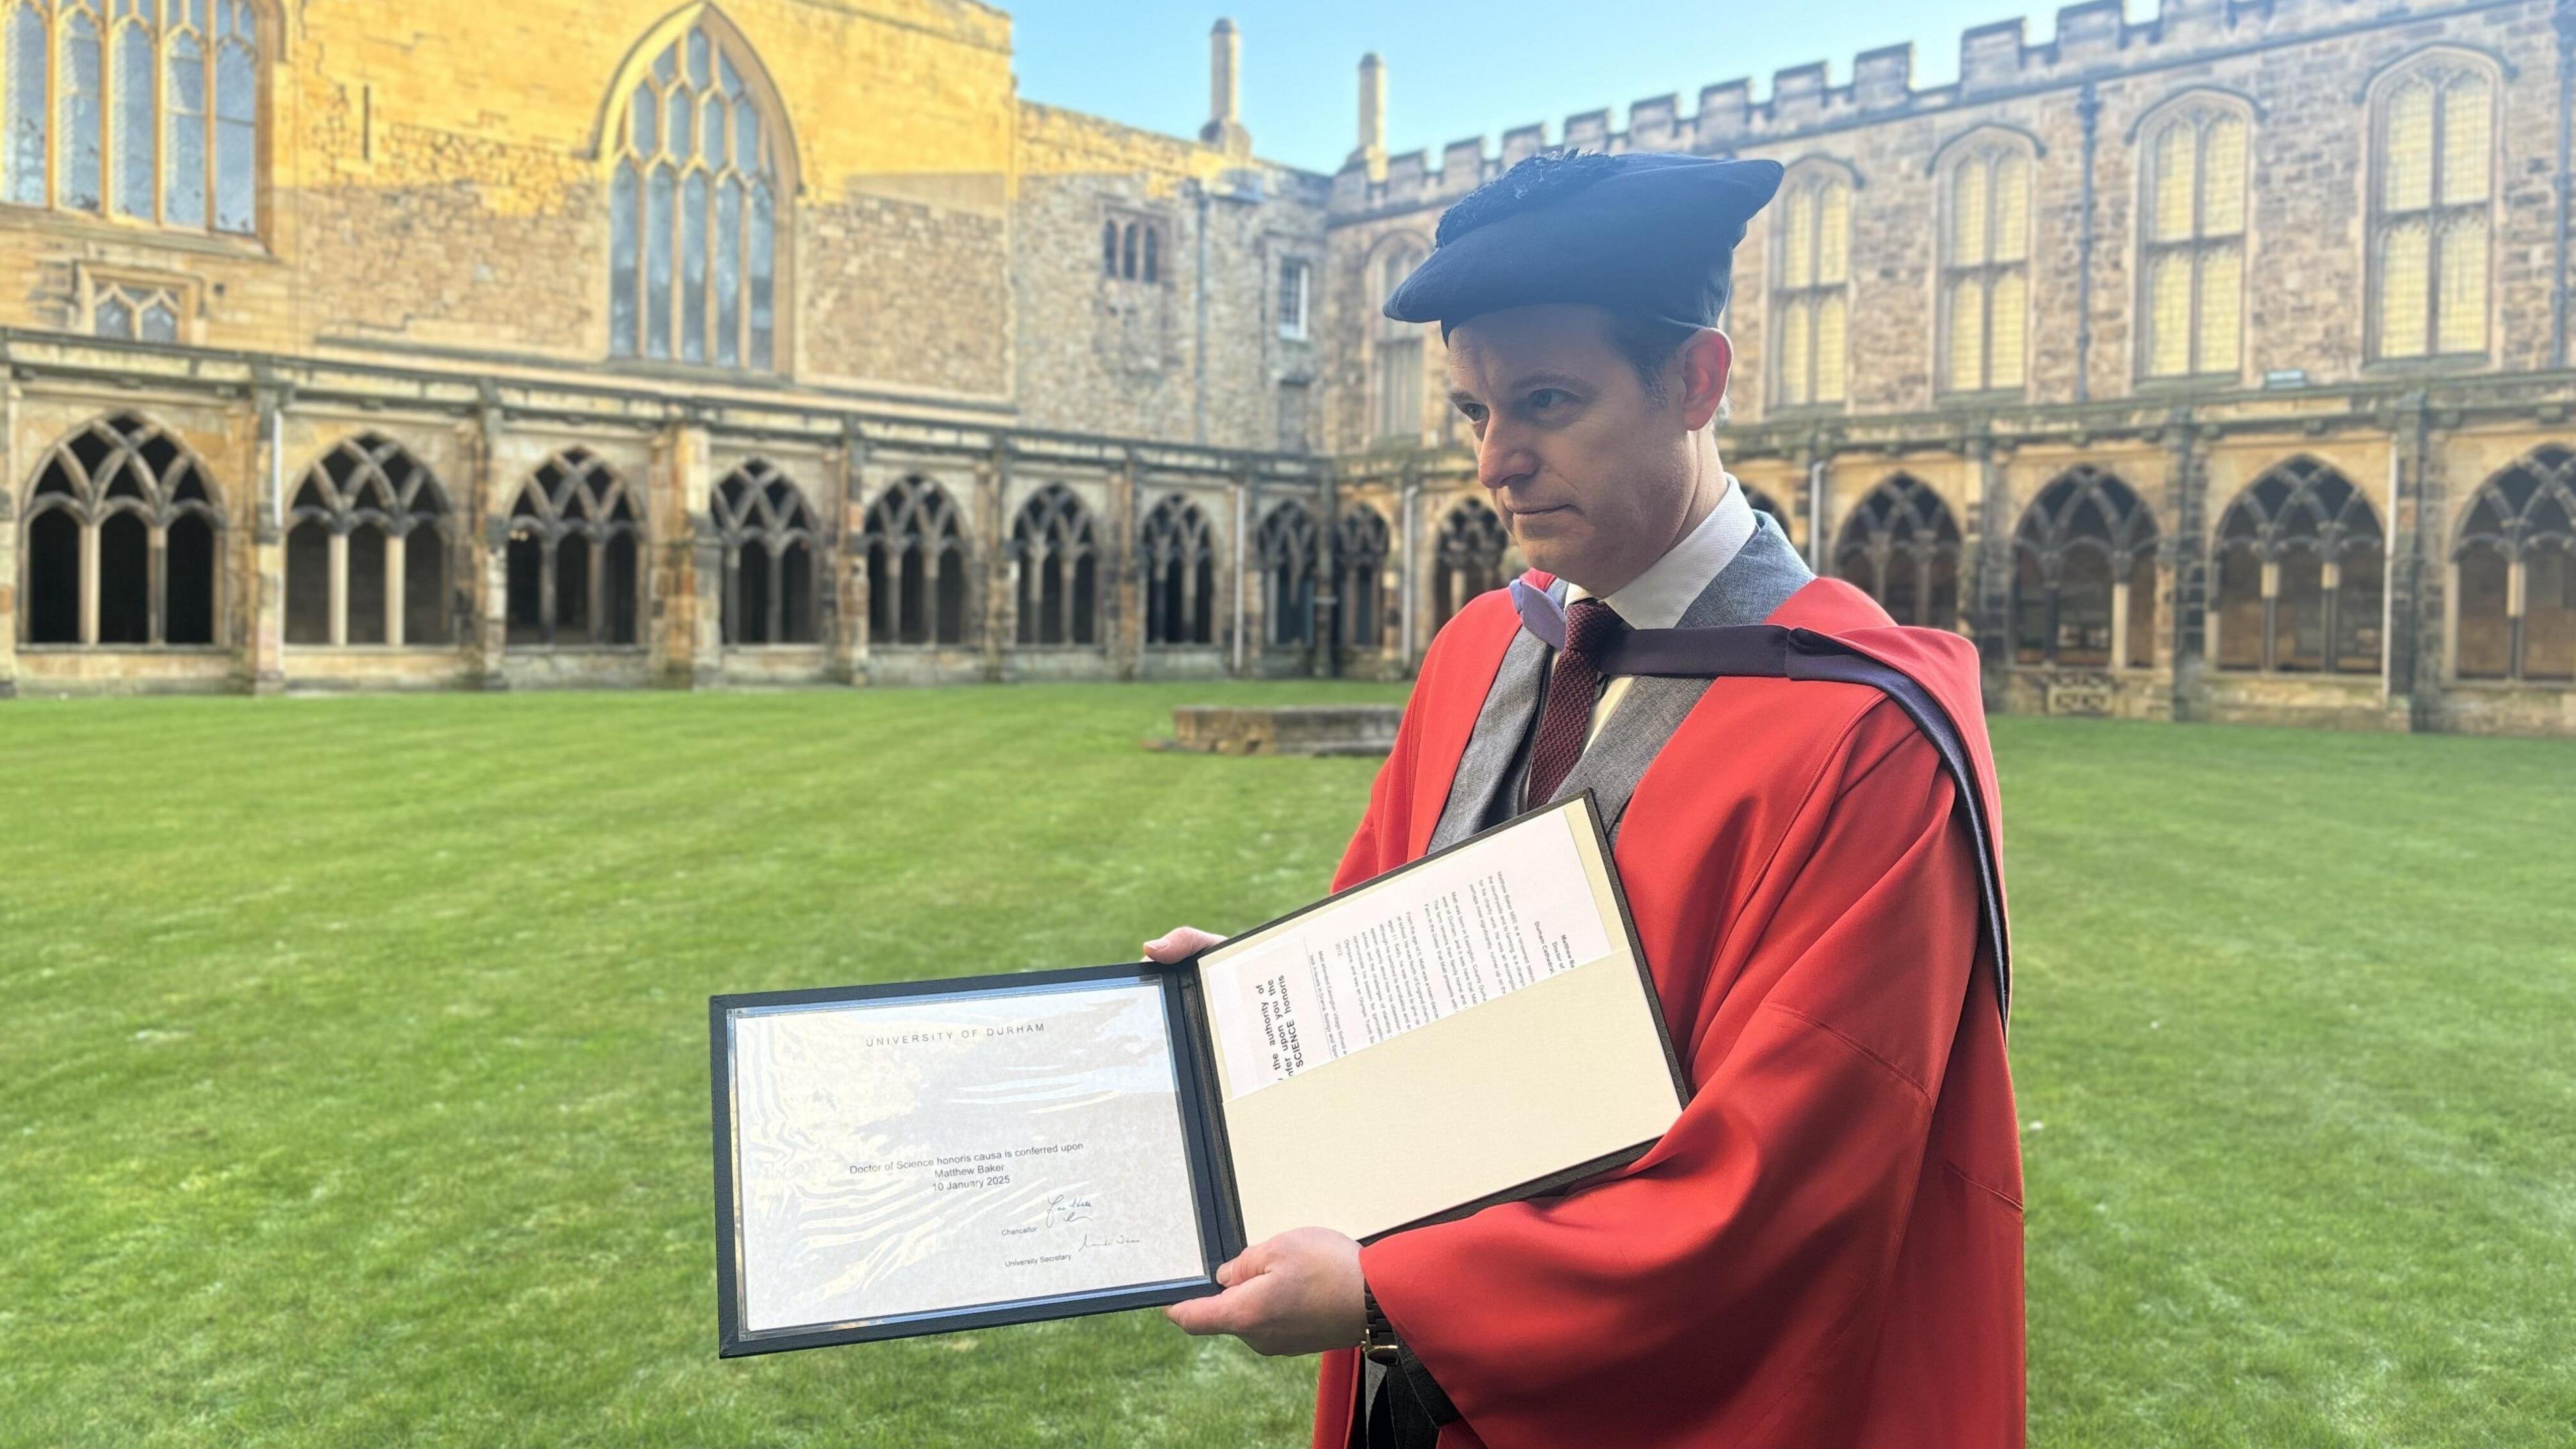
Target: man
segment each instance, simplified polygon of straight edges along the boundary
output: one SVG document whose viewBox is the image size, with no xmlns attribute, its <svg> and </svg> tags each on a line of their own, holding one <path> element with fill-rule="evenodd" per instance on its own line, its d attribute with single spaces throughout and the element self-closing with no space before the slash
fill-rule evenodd
<svg viewBox="0 0 2576 1449">
<path fill-rule="evenodd" d="M 1334 883 L 1343 889 L 1546 801 L 1595 790 L 1666 1019 L 1695 1091 L 1681 1118 L 1641 1161 L 1573 1189 L 1390 1235 L 1364 1248 L 1334 1232 L 1304 1228 L 1253 1246 L 1217 1274 L 1226 1291 L 1166 1310 L 1190 1333 L 1233 1332 L 1264 1353 L 1322 1352 L 1315 1446 L 2019 1446 L 2024 1430 L 2020 1164 L 2002 1032 L 2001 886 L 1989 846 L 1993 804 L 1973 649 L 1955 636 L 1901 628 L 1850 585 L 1815 578 L 1722 468 L 1713 432 L 1735 359 L 1719 330 L 1735 241 L 1779 183 L 1776 163 L 1629 154 L 1540 158 L 1517 166 L 1446 213 L 1432 255 L 1386 303 L 1389 317 L 1443 324 L 1453 401 L 1475 435 L 1479 475 L 1535 569 L 1514 592 L 1474 599 L 1431 643 L 1397 741 Z M 1815 631 L 1800 640 L 1893 668 L 1879 686 L 1803 678 L 1601 677 L 1625 631 L 1765 624 Z M 1216 939 L 1185 927 L 1146 948 L 1173 961 Z"/>
</svg>

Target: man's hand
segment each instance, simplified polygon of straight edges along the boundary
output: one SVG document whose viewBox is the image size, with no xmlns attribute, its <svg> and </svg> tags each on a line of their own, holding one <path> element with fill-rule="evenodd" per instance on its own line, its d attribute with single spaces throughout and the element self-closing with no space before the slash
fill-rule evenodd
<svg viewBox="0 0 2576 1449">
<path fill-rule="evenodd" d="M 1174 929 L 1157 939 L 1143 943 L 1142 949 L 1146 959 L 1162 964 L 1174 964 L 1198 952 L 1222 942 L 1225 938 L 1193 927 L 1183 926 Z"/>
<path fill-rule="evenodd" d="M 1189 1300 L 1166 1307 L 1166 1317 L 1194 1336 L 1230 1332 L 1264 1355 L 1297 1355 L 1355 1346 L 1361 1340 L 1365 1315 L 1359 1245 L 1353 1239 L 1331 1230 L 1313 1227 L 1290 1230 L 1255 1245 L 1219 1268 L 1215 1276 L 1225 1291 L 1211 1297 Z"/>
</svg>

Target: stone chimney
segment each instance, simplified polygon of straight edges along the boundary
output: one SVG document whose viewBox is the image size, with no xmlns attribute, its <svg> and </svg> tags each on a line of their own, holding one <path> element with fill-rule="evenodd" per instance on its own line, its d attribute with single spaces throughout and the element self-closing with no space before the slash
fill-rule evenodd
<svg viewBox="0 0 2576 1449">
<path fill-rule="evenodd" d="M 1386 66 L 1375 52 L 1365 53 L 1359 64 L 1358 145 L 1346 164 L 1363 165 L 1373 177 L 1382 175 L 1386 158 L 1385 131 Z"/>
<path fill-rule="evenodd" d="M 1202 141 L 1234 158 L 1248 158 L 1252 149 L 1249 131 L 1240 123 L 1240 35 L 1231 19 L 1220 18 L 1211 31 L 1210 118 L 1200 133 Z"/>
</svg>

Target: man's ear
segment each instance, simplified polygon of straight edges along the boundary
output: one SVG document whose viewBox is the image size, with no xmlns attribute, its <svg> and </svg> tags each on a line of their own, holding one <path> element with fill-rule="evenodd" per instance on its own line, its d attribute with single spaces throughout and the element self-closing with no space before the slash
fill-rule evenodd
<svg viewBox="0 0 2576 1449">
<path fill-rule="evenodd" d="M 1726 395 L 1732 367 L 1732 344 L 1724 333 L 1715 329 L 1701 329 L 1684 341 L 1677 355 L 1682 382 L 1677 400 L 1682 409 L 1687 430 L 1695 432 L 1707 426 L 1715 416 Z"/>
</svg>

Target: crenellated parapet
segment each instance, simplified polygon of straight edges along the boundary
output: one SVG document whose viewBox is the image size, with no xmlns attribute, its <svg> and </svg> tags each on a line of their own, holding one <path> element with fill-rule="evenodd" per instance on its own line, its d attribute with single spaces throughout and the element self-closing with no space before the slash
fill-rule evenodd
<svg viewBox="0 0 2576 1449">
<path fill-rule="evenodd" d="M 1495 147 L 1484 136 L 1453 141 L 1441 149 L 1436 167 L 1426 151 L 1385 158 L 1382 175 L 1360 176 L 1367 139 L 1336 181 L 1336 212 L 1378 212 L 1448 202 L 1528 156 L 1552 148 L 1610 151 L 1669 150 L 1719 154 L 1891 118 L 1959 109 L 2153 66 L 2173 66 L 2425 12 L 2407 0 L 2167 0 L 2152 19 L 2129 21 L 2119 0 L 2089 0 L 2058 9 L 2051 39 L 2034 44 L 2021 18 L 1968 28 L 1959 37 L 1958 79 L 1939 86 L 1917 85 L 1911 43 L 1860 51 L 1840 82 L 1825 60 L 1778 70 L 1759 99 L 1751 77 L 1703 86 L 1693 108 L 1673 93 L 1634 101 L 1620 126 L 1607 108 L 1506 130 Z M 1384 90 L 1385 69 L 1374 57 L 1362 84 Z"/>
</svg>

